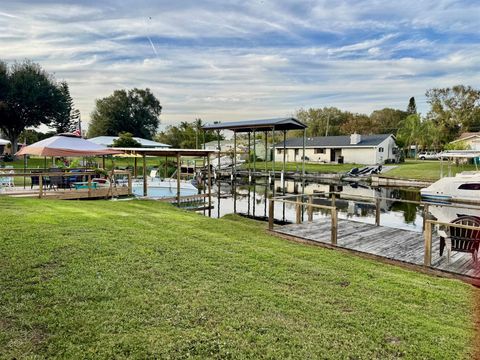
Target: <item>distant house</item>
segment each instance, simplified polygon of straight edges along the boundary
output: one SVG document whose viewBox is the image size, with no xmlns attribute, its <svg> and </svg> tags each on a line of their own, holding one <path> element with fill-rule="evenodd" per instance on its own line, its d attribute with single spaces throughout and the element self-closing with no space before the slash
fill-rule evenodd
<svg viewBox="0 0 480 360">
<path fill-rule="evenodd" d="M 480 132 L 466 132 L 462 134 L 461 134 L 459 138 L 451 142 L 451 144 L 460 143 L 460 142 L 464 143 L 469 146 L 470 150 L 480 150 Z"/>
<path fill-rule="evenodd" d="M 305 156 L 307 161 L 330 163 L 353 163 L 370 165 L 371 164 L 380 164 L 398 161 L 399 153 L 394 136 L 390 134 L 362 135 L 357 134 L 353 134 L 349 136 L 339 136 L 311 137 L 306 139 L 306 145 Z M 291 162 L 302 161 L 303 138 L 288 138 L 285 144 L 286 150 L 286 161 Z M 283 142 L 275 144 L 275 161 L 283 161 Z"/>
<path fill-rule="evenodd" d="M 133 137 L 133 139 L 140 143 L 143 148 L 168 148 L 172 146 L 170 145 L 161 143 L 150 140 L 137 137 Z M 114 142 L 114 140 L 118 139 L 118 137 L 112 136 L 100 136 L 94 138 L 88 139 L 88 140 L 100 145 L 107 147 L 112 147 Z"/>
</svg>

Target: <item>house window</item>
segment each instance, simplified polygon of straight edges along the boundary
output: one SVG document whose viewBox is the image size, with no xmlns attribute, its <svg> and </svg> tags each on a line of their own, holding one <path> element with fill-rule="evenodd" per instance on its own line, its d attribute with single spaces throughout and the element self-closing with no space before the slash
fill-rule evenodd
<svg viewBox="0 0 480 360">
<path fill-rule="evenodd" d="M 282 154 L 282 149 L 277 149 L 277 154 Z"/>
<path fill-rule="evenodd" d="M 480 190 L 480 183 L 468 183 L 460 185 L 458 189 L 467 190 Z"/>
<path fill-rule="evenodd" d="M 299 154 L 299 149 L 295 149 L 295 156 L 296 158 Z"/>
<path fill-rule="evenodd" d="M 379 152 L 382 153 L 384 152 L 384 148 L 383 147 L 379 147 Z"/>
<path fill-rule="evenodd" d="M 315 154 L 323 154 L 325 153 L 325 149 L 323 148 L 315 148 L 314 151 Z"/>
</svg>

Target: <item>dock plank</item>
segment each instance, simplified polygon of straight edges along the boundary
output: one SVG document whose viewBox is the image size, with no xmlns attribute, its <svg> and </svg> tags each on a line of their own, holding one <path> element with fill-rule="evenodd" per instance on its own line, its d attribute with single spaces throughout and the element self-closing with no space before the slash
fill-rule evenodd
<svg viewBox="0 0 480 360">
<path fill-rule="evenodd" d="M 415 265 L 423 265 L 424 257 L 424 244 L 423 233 L 411 230 L 394 228 L 344 219 L 338 219 L 337 236 L 337 247 L 353 250 Z M 473 263 L 470 254 L 459 253 L 453 252 L 449 264 L 447 264 L 446 250 L 441 258 L 439 254 L 440 244 L 439 237 L 434 234 L 432 245 L 432 268 L 434 269 L 469 277 L 480 278 L 480 266 Z M 306 222 L 299 224 L 291 224 L 275 227 L 274 231 L 286 235 L 321 243 L 330 244 L 330 231 L 331 227 L 330 218 L 318 218 L 311 222 Z"/>
</svg>

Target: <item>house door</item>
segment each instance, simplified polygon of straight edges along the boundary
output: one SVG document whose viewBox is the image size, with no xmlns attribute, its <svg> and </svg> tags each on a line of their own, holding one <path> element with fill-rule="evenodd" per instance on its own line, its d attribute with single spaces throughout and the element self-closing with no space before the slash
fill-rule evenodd
<svg viewBox="0 0 480 360">
<path fill-rule="evenodd" d="M 336 161 L 336 157 L 335 156 L 336 152 L 335 149 L 330 149 L 330 162 L 334 162 Z"/>
</svg>

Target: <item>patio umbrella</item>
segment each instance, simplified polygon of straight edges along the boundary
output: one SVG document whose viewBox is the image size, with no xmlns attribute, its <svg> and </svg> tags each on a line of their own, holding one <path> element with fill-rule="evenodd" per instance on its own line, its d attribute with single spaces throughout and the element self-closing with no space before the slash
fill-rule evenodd
<svg viewBox="0 0 480 360">
<path fill-rule="evenodd" d="M 59 134 L 24 147 L 16 153 L 17 156 L 28 155 L 34 155 L 48 157 L 78 157 L 89 156 L 110 155 L 122 153 L 122 151 L 111 149 L 91 142 L 73 134 Z"/>
</svg>

